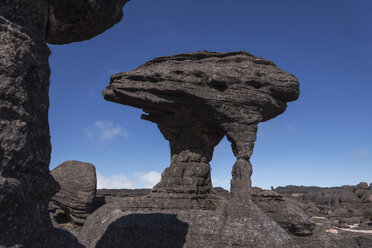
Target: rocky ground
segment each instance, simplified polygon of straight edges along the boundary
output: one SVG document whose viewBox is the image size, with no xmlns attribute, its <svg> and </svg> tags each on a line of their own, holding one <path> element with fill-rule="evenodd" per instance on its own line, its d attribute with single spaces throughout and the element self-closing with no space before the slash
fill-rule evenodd
<svg viewBox="0 0 372 248">
<path fill-rule="evenodd" d="M 360 184 L 356 186 L 346 186 L 335 188 L 304 187 L 294 186 L 280 187 L 274 190 L 265 190 L 258 188 L 253 188 L 252 195 L 252 201 L 270 218 L 280 225 L 289 235 L 298 247 L 310 248 L 314 247 L 361 248 L 367 248 L 372 247 L 372 219 L 368 212 L 371 203 L 361 200 L 357 202 L 342 202 L 341 206 L 334 202 L 326 207 L 324 202 L 308 200 L 317 198 L 324 194 L 338 195 L 349 192 L 361 195 L 358 190 L 365 184 Z M 97 218 L 101 214 L 112 211 L 123 216 L 125 211 L 120 211 L 114 206 L 120 204 L 127 199 L 140 198 L 150 193 L 152 189 L 98 189 L 94 201 L 91 216 L 87 218 L 89 228 L 73 223 L 68 217 L 60 213 L 57 218 L 53 217 L 57 226 L 69 231 L 81 240 L 88 239 L 95 236 L 97 231 L 91 226 L 96 226 Z M 119 229 L 124 228 L 126 222 L 122 221 L 114 226 L 110 226 L 111 233 L 104 235 L 87 247 L 137 247 L 135 246 L 116 246 L 121 243 L 109 242 L 107 240 L 119 238 L 112 233 L 122 233 Z M 173 225 L 180 229 L 179 223 L 163 211 L 159 211 L 159 215 L 150 217 L 154 220 L 165 225 Z M 230 192 L 217 186 L 214 190 L 218 199 L 223 201 L 229 199 Z M 143 216 L 149 213 L 144 212 L 142 216 L 131 217 L 136 221 L 151 222 Z M 175 234 L 184 238 L 185 234 L 181 235 L 180 231 Z M 320 210 L 315 213 L 314 208 L 318 208 Z M 367 192 L 371 189 L 363 187 Z M 129 234 L 127 229 L 124 234 Z M 109 246 L 102 246 L 103 243 Z M 362 195 L 359 199 L 364 199 Z"/>
</svg>

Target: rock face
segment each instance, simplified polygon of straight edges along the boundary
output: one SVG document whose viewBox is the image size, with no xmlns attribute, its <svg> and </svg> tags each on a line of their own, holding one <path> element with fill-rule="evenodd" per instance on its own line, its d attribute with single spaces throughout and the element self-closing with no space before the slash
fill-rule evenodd
<svg viewBox="0 0 372 248">
<path fill-rule="evenodd" d="M 87 163 L 76 161 L 66 161 L 50 172 L 59 185 L 60 189 L 51 199 L 49 206 L 49 212 L 55 213 L 57 209 L 62 209 L 75 224 L 83 224 L 87 216 L 91 213 L 92 207 L 96 194 L 96 171 L 94 165 Z"/>
<path fill-rule="evenodd" d="M 0 246 L 24 245 L 38 247 L 56 247 L 52 241 L 58 239 L 58 235 L 53 229 L 48 212 L 48 200 L 58 189 L 58 185 L 51 176 L 48 168 L 51 150 L 48 117 L 49 100 L 48 96 L 49 86 L 49 70 L 48 59 L 50 52 L 46 44 L 47 41 L 60 44 L 92 37 L 102 32 L 120 19 L 121 8 L 126 1 L 94 1 L 89 0 L 71 1 L 55 0 L 51 1 L 43 0 L 31 0 L 27 1 L 13 0 L 3 0 L 0 6 Z M 57 20 L 65 19 L 67 23 L 79 24 L 79 19 L 84 19 L 85 26 L 96 23 L 94 19 L 95 13 L 99 14 L 98 20 L 107 17 L 107 22 L 101 26 L 94 25 L 96 30 L 90 29 L 88 34 L 84 36 L 85 28 L 79 29 L 80 35 L 73 35 L 75 27 L 59 24 L 64 21 L 55 22 L 49 18 L 48 12 L 55 6 L 59 8 L 55 15 Z M 86 16 L 78 15 L 81 6 L 90 6 L 90 15 Z M 61 237 L 57 245 L 64 245 Z M 61 5 L 68 7 L 61 9 Z M 48 28 L 54 30 L 47 32 Z"/>
<path fill-rule="evenodd" d="M 299 203 L 293 201 L 279 194 L 274 191 L 263 190 L 259 188 L 252 188 L 252 201 L 266 214 L 283 228 L 292 234 L 300 236 L 312 235 L 315 227 L 315 223 L 310 218 L 301 208 L 297 206 Z"/>
<path fill-rule="evenodd" d="M 126 198 L 116 200 L 110 204 L 105 205 L 97 210 L 87 218 L 78 236 L 79 241 L 88 248 L 99 247 L 186 247 L 194 248 L 203 247 L 209 248 L 230 247 L 266 247 L 270 248 L 279 247 L 296 247 L 287 233 L 274 222 L 266 216 L 253 204 L 232 203 L 226 200 L 216 202 L 216 210 L 186 209 L 165 209 L 152 204 L 148 208 L 146 198 Z"/>
<path fill-rule="evenodd" d="M 275 222 L 266 216 L 251 200 L 251 180 L 252 168 L 249 160 L 252 153 L 259 122 L 268 120 L 282 113 L 286 108 L 286 102 L 296 100 L 299 94 L 299 84 L 294 76 L 277 68 L 274 63 L 254 56 L 246 52 L 219 53 L 207 52 L 198 52 L 158 58 L 146 63 L 135 70 L 114 75 L 109 86 L 102 92 L 106 100 L 141 108 L 148 115 L 142 115 L 143 119 L 155 122 L 165 138 L 169 141 L 171 150 L 171 165 L 163 172 L 161 181 L 153 188 L 151 193 L 143 197 L 123 199 L 104 206 L 89 216 L 79 236 L 79 240 L 88 247 L 102 247 L 112 240 L 124 247 L 136 241 L 139 247 L 147 246 L 138 237 L 127 235 L 134 230 L 139 233 L 155 233 L 156 228 L 167 230 L 166 225 L 176 225 L 178 239 L 181 243 L 174 243 L 174 247 L 292 247 L 293 243 L 288 234 Z M 212 158 L 214 148 L 225 135 L 232 144 L 232 149 L 237 159 L 232 171 L 231 192 L 227 199 L 220 197 L 215 197 L 211 181 L 209 163 Z M 158 247 L 167 247 L 167 231 L 158 234 Z M 165 221 L 159 228 L 157 218 Z M 168 223 L 175 218 L 179 221 Z"/>
<path fill-rule="evenodd" d="M 49 4 L 48 27 L 46 41 L 52 44 L 63 44 L 80 41 L 88 40 L 102 33 L 120 21 L 123 15 L 122 8 L 129 0 L 52 0 Z"/>
<path fill-rule="evenodd" d="M 103 92 L 105 99 L 114 102 L 141 108 L 148 115 L 142 115 L 143 119 L 155 122 L 164 136 L 170 142 L 171 154 L 171 165 L 163 172 L 161 182 L 154 187 L 151 195 L 158 198 L 191 199 L 195 200 L 195 204 L 188 204 L 193 207 L 209 209 L 214 207 L 210 200 L 213 196 L 209 162 L 212 158 L 214 148 L 225 135 L 232 144 L 232 148 L 237 160 L 232 169 L 231 194 L 238 199 L 250 198 L 249 188 L 251 184 L 250 177 L 252 173 L 252 168 L 249 160 L 252 153 L 257 131 L 257 123 L 268 120 L 282 113 L 286 108 L 286 102 L 296 100 L 299 94 L 299 85 L 297 79 L 292 75 L 277 68 L 274 63 L 254 56 L 246 52 L 219 53 L 207 52 L 188 53 L 167 57 L 160 57 L 146 63 L 135 70 L 114 75 L 111 79 L 110 85 Z"/>
</svg>

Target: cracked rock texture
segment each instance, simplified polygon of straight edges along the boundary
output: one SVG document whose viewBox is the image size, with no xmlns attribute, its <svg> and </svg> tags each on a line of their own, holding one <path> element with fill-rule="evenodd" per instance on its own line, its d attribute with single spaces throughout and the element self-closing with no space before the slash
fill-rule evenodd
<svg viewBox="0 0 372 248">
<path fill-rule="evenodd" d="M 91 212 L 94 199 L 96 195 L 96 189 L 97 185 L 96 172 L 94 165 L 87 163 L 76 161 L 66 161 L 51 171 L 51 174 L 60 186 L 60 190 L 51 199 L 49 205 L 49 211 L 53 213 L 58 209 L 62 209 L 65 213 L 75 224 L 82 225 L 87 217 Z"/>
<path fill-rule="evenodd" d="M 146 247 L 146 240 L 156 240 L 156 247 L 247 247 L 294 247 L 292 239 L 277 223 L 265 215 L 251 200 L 251 180 L 252 168 L 249 160 L 256 140 L 257 123 L 271 119 L 285 111 L 287 102 L 296 100 L 299 94 L 299 82 L 294 76 L 277 68 L 274 63 L 254 56 L 246 52 L 216 53 L 212 52 L 198 52 L 167 57 L 160 57 L 146 63 L 135 70 L 114 75 L 109 86 L 102 92 L 106 100 L 143 109 L 147 115 L 142 115 L 143 119 L 156 123 L 163 135 L 170 142 L 171 156 L 171 165 L 163 171 L 161 182 L 153 188 L 151 193 L 142 197 L 117 200 L 105 205 L 88 217 L 78 237 L 81 242 L 88 247 L 103 247 L 112 243 L 112 247 L 131 247 L 134 242 L 140 247 Z M 232 169 L 231 192 L 227 199 L 215 197 L 210 176 L 210 164 L 214 148 L 226 134 L 232 145 L 232 149 L 237 160 Z M 171 237 L 178 237 L 172 241 L 166 237 L 169 224 L 177 232 Z M 141 234 L 148 233 L 148 237 L 138 237 L 132 232 Z"/>
<path fill-rule="evenodd" d="M 156 58 L 146 63 L 132 71 L 120 73 L 111 77 L 110 85 L 102 92 L 106 100 L 143 109 L 147 115 L 142 115 L 143 119 L 155 122 L 164 136 L 170 142 L 171 154 L 171 165 L 163 172 L 161 182 L 154 187 L 150 196 L 157 198 L 190 199 L 188 205 L 192 208 L 214 209 L 212 201 L 213 195 L 209 163 L 212 158 L 214 148 L 225 135 L 232 145 L 232 149 L 237 160 L 232 169 L 231 192 L 232 196 L 238 199 L 249 199 L 251 182 L 252 167 L 249 160 L 256 140 L 257 124 L 275 117 L 285 111 L 287 102 L 296 100 L 299 95 L 299 84 L 296 77 L 280 69 L 272 62 L 252 55 L 246 52 L 217 53 L 207 51 Z"/>
<path fill-rule="evenodd" d="M 280 247 L 296 247 L 288 234 L 252 203 L 242 203 L 224 200 L 215 201 L 216 209 L 212 210 L 192 209 L 167 209 L 153 205 L 147 207 L 147 198 L 126 198 L 118 199 L 101 207 L 87 218 L 83 227 L 78 236 L 79 241 L 88 248 L 99 247 L 169 247 L 180 248 L 184 247 L 197 248 L 201 247 L 205 248 L 250 247 L 265 247 L 269 248 Z"/>
<path fill-rule="evenodd" d="M 120 20 L 122 7 L 126 1 L 102 1 L 86 0 L 74 1 L 52 0 L 2 0 L 0 6 L 0 247 L 28 245 L 26 247 L 72 247 L 73 239 L 59 230 L 53 228 L 48 211 L 49 198 L 56 193 L 59 187 L 48 171 L 51 150 L 48 120 L 49 96 L 49 70 L 48 59 L 50 52 L 45 42 L 62 44 L 89 38 L 99 34 Z M 96 23 L 103 19 L 108 20 L 100 26 Z M 51 19 L 50 14 L 56 17 Z"/>
<path fill-rule="evenodd" d="M 274 191 L 264 190 L 256 187 L 252 189 L 252 201 L 269 217 L 277 223 L 283 228 L 291 234 L 301 236 L 305 236 L 313 234 L 314 229 L 316 224 L 311 219 L 299 205 L 301 205 L 301 203 L 296 202 L 279 194 Z"/>
</svg>

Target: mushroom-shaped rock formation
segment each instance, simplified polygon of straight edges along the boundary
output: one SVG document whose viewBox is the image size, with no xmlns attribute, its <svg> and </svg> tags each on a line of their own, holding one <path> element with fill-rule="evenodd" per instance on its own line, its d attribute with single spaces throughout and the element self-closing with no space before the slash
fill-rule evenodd
<svg viewBox="0 0 372 248">
<path fill-rule="evenodd" d="M 205 208 L 213 207 L 209 200 L 214 196 L 210 177 L 210 167 L 208 163 L 212 158 L 214 148 L 225 135 L 232 145 L 232 149 L 237 160 L 233 167 L 231 185 L 231 194 L 236 199 L 249 199 L 250 192 L 252 168 L 249 160 L 256 140 L 257 124 L 275 117 L 285 111 L 287 102 L 296 100 L 299 95 L 299 84 L 296 77 L 280 69 L 272 62 L 252 55 L 246 52 L 216 53 L 207 51 L 156 58 L 146 63 L 135 70 L 117 74 L 111 77 L 110 85 L 103 92 L 104 98 L 110 101 L 143 109 L 147 115 L 142 115 L 143 119 L 156 123 L 164 136 L 170 143 L 171 153 L 171 165 L 163 172 L 161 182 L 154 187 L 151 196 L 163 198 L 186 198 L 196 200 L 198 207 Z"/>
<path fill-rule="evenodd" d="M 90 39 L 102 33 L 120 21 L 123 15 L 122 8 L 129 0 L 53 0 L 49 2 L 49 10 L 47 36 L 46 38 L 48 43 L 55 44 L 64 44 L 78 41 L 82 41 Z"/>
<path fill-rule="evenodd" d="M 65 247 L 73 247 L 63 241 L 65 235 L 60 236 L 53 228 L 48 212 L 48 205 L 49 199 L 58 190 L 58 186 L 51 176 L 48 168 L 50 159 L 51 149 L 48 119 L 49 97 L 49 78 L 50 72 L 48 62 L 50 51 L 45 42 L 62 44 L 91 38 L 99 34 L 119 21 L 121 16 L 121 8 L 127 1 L 103 0 L 49 0 L 3 0 L 0 5 L 0 246 Z"/>
<path fill-rule="evenodd" d="M 69 219 L 78 225 L 82 225 L 87 216 L 91 213 L 93 202 L 96 195 L 96 188 L 97 183 L 95 166 L 93 164 L 76 161 L 66 161 L 51 171 L 51 176 L 58 182 L 60 189 L 51 199 L 48 210 L 54 213 L 59 209 L 63 210 Z"/>
</svg>

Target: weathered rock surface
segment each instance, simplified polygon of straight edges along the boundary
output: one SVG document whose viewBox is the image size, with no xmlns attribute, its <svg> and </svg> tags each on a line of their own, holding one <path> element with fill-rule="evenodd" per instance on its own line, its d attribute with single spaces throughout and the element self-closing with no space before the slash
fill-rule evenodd
<svg viewBox="0 0 372 248">
<path fill-rule="evenodd" d="M 104 205 L 88 217 L 78 236 L 79 241 L 87 247 L 188 247 L 193 248 L 201 247 L 205 248 L 232 247 L 296 247 L 287 233 L 274 222 L 266 216 L 252 203 L 243 204 L 238 202 L 223 200 L 216 202 L 216 210 L 189 209 L 185 210 L 179 209 L 165 209 L 149 203 L 149 198 L 127 198 L 121 199 L 117 198 L 114 202 Z"/>
<path fill-rule="evenodd" d="M 53 44 L 63 44 L 87 40 L 92 38 L 102 33 L 120 21 L 123 15 L 122 8 L 129 0 L 51 0 L 49 4 L 48 27 L 46 37 L 46 42 Z"/>
<path fill-rule="evenodd" d="M 135 70 L 114 75 L 109 86 L 102 92 L 106 100 L 143 109 L 147 115 L 142 115 L 143 119 L 155 122 L 164 136 L 170 142 L 171 154 L 171 165 L 163 172 L 161 181 L 153 188 L 151 193 L 143 197 L 115 201 L 111 204 L 105 205 L 89 216 L 79 236 L 80 240 L 89 247 L 105 245 L 112 240 L 124 246 L 136 242 L 140 247 L 147 245 L 137 237 L 125 235 L 134 229 L 140 233 L 144 230 L 154 234 L 158 224 L 153 219 L 165 219 L 164 227 L 169 224 L 169 219 L 179 219 L 181 232 L 175 234 L 182 243 L 171 243 L 176 247 L 276 247 L 292 247 L 293 243 L 288 234 L 278 225 L 264 214 L 250 199 L 250 193 L 252 168 L 249 160 L 252 153 L 259 122 L 268 120 L 282 113 L 286 108 L 286 102 L 296 100 L 299 94 L 299 84 L 294 76 L 277 68 L 274 63 L 254 56 L 246 52 L 221 53 L 205 52 L 197 52 L 153 59 Z M 211 183 L 209 162 L 212 158 L 214 148 L 225 135 L 232 144 L 232 149 L 237 160 L 232 169 L 231 192 L 227 198 L 216 197 Z M 168 241 L 166 231 L 157 234 L 158 247 L 163 247 Z M 145 228 L 135 223 L 146 222 Z"/>
<path fill-rule="evenodd" d="M 237 160 L 232 169 L 231 194 L 235 197 L 241 199 L 250 197 L 249 189 L 251 184 L 250 178 L 252 171 L 249 159 L 252 153 L 257 131 L 257 123 L 268 120 L 282 113 L 286 108 L 286 102 L 296 100 L 299 94 L 299 85 L 297 79 L 292 75 L 277 68 L 274 63 L 254 56 L 246 52 L 219 53 L 207 52 L 197 52 L 189 54 L 183 54 L 167 57 L 160 57 L 146 63 L 135 70 L 114 75 L 111 79 L 110 85 L 103 92 L 105 99 L 111 101 L 143 109 L 149 115 L 142 115 L 143 119 L 155 122 L 166 139 L 170 142 L 171 154 L 171 165 L 163 172 L 161 182 L 153 188 L 151 196 L 161 198 L 188 199 L 195 200 L 184 203 L 184 207 L 210 209 L 215 208 L 212 201 L 213 195 L 209 162 L 212 158 L 214 148 L 225 135 L 232 144 L 232 148 Z"/>
<path fill-rule="evenodd" d="M 60 189 L 51 199 L 49 203 L 49 211 L 54 213 L 59 209 L 63 210 L 68 217 L 76 224 L 83 224 L 87 216 L 91 213 L 92 207 L 96 194 L 96 184 L 97 186 L 96 171 L 93 164 L 76 161 L 66 161 L 50 172 L 59 185 Z"/>
<path fill-rule="evenodd" d="M 345 231 L 334 227 L 328 222 L 311 227 L 311 234 L 305 235 L 288 236 L 292 241 L 285 243 L 288 238 L 282 231 L 278 231 L 270 220 L 262 216 L 262 211 L 271 218 L 276 217 L 276 222 L 284 221 L 282 226 L 293 235 L 292 229 L 286 228 L 292 225 L 306 226 L 309 217 L 304 217 L 304 212 L 298 209 L 305 207 L 303 203 L 281 196 L 277 193 L 256 188 L 252 188 L 252 199 L 259 207 L 265 206 L 259 210 L 252 204 L 253 210 L 240 204 L 229 204 L 230 198 L 228 192 L 219 188 L 215 189 L 217 197 L 217 210 L 201 210 L 163 209 L 163 207 L 156 207 L 156 202 L 154 198 L 147 199 L 142 197 L 151 191 L 145 189 L 135 190 L 103 190 L 97 194 L 108 198 L 109 202 L 88 217 L 82 229 L 78 235 L 79 240 L 87 247 L 215 247 L 288 247 L 311 248 L 370 248 L 372 244 L 372 238 L 370 234 Z M 240 235 L 253 236 L 249 241 L 244 241 L 237 236 Z M 223 222 L 223 219 L 230 215 L 235 217 Z M 230 235 L 220 236 L 215 234 L 226 232 Z M 293 209 L 293 205 L 299 207 L 294 209 L 294 214 L 287 211 Z M 274 207 L 266 203 L 274 201 Z M 269 227 L 269 234 L 263 229 Z M 246 228 L 243 232 L 238 226 Z M 258 231 L 261 227 L 264 232 Z M 269 241 L 274 238 L 275 242 Z M 270 236 L 264 237 L 261 234 Z M 296 246 L 290 242 L 295 242 Z"/>
<path fill-rule="evenodd" d="M 312 234 L 315 227 L 315 223 L 311 219 L 301 208 L 297 206 L 299 204 L 287 198 L 275 192 L 276 191 L 263 190 L 259 188 L 252 188 L 252 201 L 266 214 L 283 228 L 292 234 L 302 236 L 308 235 Z"/>
<path fill-rule="evenodd" d="M 56 247 L 61 246 L 70 247 L 62 241 L 71 238 L 63 238 L 63 232 L 53 228 L 48 211 L 49 198 L 57 192 L 58 186 L 51 176 L 48 168 L 51 150 L 48 117 L 49 100 L 48 96 L 49 86 L 49 73 L 48 59 L 50 52 L 46 44 L 47 41 L 53 42 L 57 40 L 59 44 L 73 41 L 58 33 L 62 26 L 52 24 L 48 16 L 49 11 L 54 5 L 59 7 L 68 1 L 59 0 L 30 0 L 26 1 L 14 0 L 2 0 L 0 6 L 0 246 L 26 245 L 28 247 Z M 80 6 L 90 6 L 91 11 L 85 26 L 89 25 L 89 20 L 94 20 L 94 13 L 99 13 L 99 20 L 106 16 L 111 24 L 106 23 L 94 31 L 89 30 L 89 35 L 80 35 L 76 40 L 93 37 L 119 20 L 119 14 L 122 1 L 98 1 L 82 0 L 80 1 L 69 1 L 76 3 L 72 9 L 70 4 L 54 13 L 57 19 L 68 19 L 78 25 L 76 17 L 85 18 L 78 15 Z M 48 27 L 56 29 L 47 35 Z M 74 33 L 75 27 L 67 32 Z M 83 34 L 85 29 L 78 29 Z M 67 25 L 62 29 L 67 31 Z"/>
<path fill-rule="evenodd" d="M 338 226 L 347 227 L 352 224 L 358 224 L 362 222 L 368 222 L 372 217 L 372 202 L 370 200 L 372 192 L 367 183 L 361 183 L 355 186 L 346 186 L 329 188 L 294 186 L 280 187 L 276 188 L 275 191 L 295 200 L 303 203 L 305 207 L 304 210 L 311 216 L 322 216 L 334 221 L 340 225 Z"/>
</svg>

